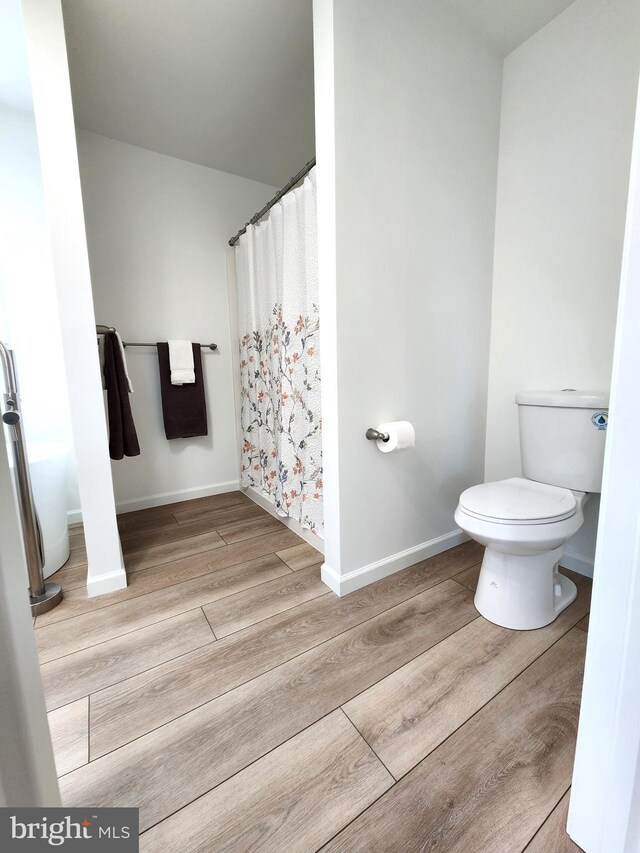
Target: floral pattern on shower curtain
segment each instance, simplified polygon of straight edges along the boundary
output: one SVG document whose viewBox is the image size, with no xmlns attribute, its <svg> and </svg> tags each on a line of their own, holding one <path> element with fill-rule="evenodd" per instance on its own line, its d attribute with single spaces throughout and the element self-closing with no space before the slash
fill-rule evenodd
<svg viewBox="0 0 640 853">
<path fill-rule="evenodd" d="M 240 340 L 241 396 L 241 487 L 252 486 L 271 501 L 280 515 L 292 517 L 305 527 L 321 536 L 323 528 L 323 506 L 317 253 L 315 168 L 301 186 L 288 193 L 271 211 L 267 219 L 255 226 L 249 226 L 236 247 Z"/>
</svg>

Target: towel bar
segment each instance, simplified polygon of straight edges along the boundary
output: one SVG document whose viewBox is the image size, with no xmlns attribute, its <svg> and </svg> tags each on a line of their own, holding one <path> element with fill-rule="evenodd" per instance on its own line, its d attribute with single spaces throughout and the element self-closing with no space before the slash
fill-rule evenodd
<svg viewBox="0 0 640 853">
<path fill-rule="evenodd" d="M 157 343 L 133 342 L 127 342 L 123 341 L 123 345 L 125 348 L 130 347 L 155 347 Z M 208 349 L 215 350 L 218 348 L 216 343 L 211 343 L 209 344 L 201 344 L 201 349 Z"/>
<path fill-rule="evenodd" d="M 127 342 L 123 341 L 123 347 L 156 347 L 156 342 Z M 96 334 L 103 335 L 116 332 L 116 328 L 100 324 L 96 326 Z M 218 346 L 214 343 L 210 343 L 208 344 L 201 344 L 201 348 L 204 349 L 217 350 Z"/>
</svg>

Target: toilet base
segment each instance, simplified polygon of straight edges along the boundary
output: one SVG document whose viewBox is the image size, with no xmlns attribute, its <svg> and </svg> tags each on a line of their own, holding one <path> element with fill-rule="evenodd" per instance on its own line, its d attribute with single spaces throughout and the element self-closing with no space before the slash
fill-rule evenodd
<svg viewBox="0 0 640 853">
<path fill-rule="evenodd" d="M 474 602 L 476 608 L 483 617 L 500 626 L 516 630 L 529 630 L 542 627 L 554 621 L 562 610 L 569 606 L 577 596 L 577 586 L 567 577 L 558 572 L 558 563 L 563 551 L 563 547 L 541 554 L 524 556 L 503 553 L 486 546 Z"/>
</svg>

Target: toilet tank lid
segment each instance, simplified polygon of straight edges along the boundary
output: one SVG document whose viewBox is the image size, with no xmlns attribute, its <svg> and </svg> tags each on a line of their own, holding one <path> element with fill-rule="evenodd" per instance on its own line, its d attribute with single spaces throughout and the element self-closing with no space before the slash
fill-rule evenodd
<svg viewBox="0 0 640 853">
<path fill-rule="evenodd" d="M 516 393 L 515 402 L 519 405 L 571 408 L 602 409 L 609 409 L 609 392 L 567 389 L 547 391 L 527 391 Z"/>
</svg>

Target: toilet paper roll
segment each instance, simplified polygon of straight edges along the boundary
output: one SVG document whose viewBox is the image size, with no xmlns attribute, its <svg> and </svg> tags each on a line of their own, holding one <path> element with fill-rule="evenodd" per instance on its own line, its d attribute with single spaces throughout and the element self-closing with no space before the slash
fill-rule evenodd
<svg viewBox="0 0 640 853">
<path fill-rule="evenodd" d="M 415 431 L 413 425 L 407 421 L 392 422 L 379 424 L 376 428 L 378 431 L 389 434 L 389 439 L 386 443 L 377 439 L 376 444 L 381 452 L 386 453 L 415 446 Z"/>
</svg>

